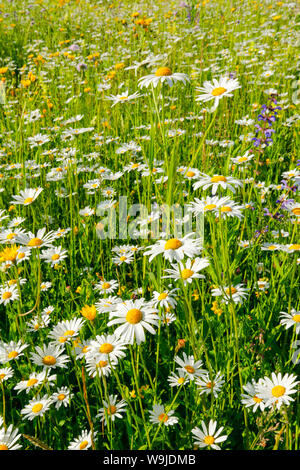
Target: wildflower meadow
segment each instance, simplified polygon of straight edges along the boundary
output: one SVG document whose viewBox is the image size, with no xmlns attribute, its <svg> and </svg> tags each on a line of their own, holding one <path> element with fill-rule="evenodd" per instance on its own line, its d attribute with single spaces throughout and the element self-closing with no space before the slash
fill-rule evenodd
<svg viewBox="0 0 300 470">
<path fill-rule="evenodd" d="M 93 0 L 0 0 L 0 441 L 0 450 L 195 451 L 299 451 L 299 365 L 300 357 L 299 256 L 299 118 L 300 89 L 299 68 L 299 2 L 291 0 L 177 0 L 117 1 Z"/>
</svg>

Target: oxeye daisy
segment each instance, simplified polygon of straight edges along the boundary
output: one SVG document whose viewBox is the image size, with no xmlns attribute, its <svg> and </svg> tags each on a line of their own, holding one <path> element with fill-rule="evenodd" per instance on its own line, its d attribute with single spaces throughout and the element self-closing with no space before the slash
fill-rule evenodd
<svg viewBox="0 0 300 470">
<path fill-rule="evenodd" d="M 19 296 L 18 287 L 14 285 L 10 286 L 4 286 L 0 288 L 0 304 L 4 304 L 5 306 L 9 303 L 19 299 Z"/>
<path fill-rule="evenodd" d="M 24 355 L 22 351 L 28 347 L 29 345 L 25 343 L 23 344 L 20 339 L 20 341 L 16 342 L 15 341 L 11 341 L 8 343 L 0 342 L 0 363 L 4 363 L 8 362 L 12 360 L 17 360 L 22 356 Z"/>
<path fill-rule="evenodd" d="M 170 409 L 167 413 L 164 406 L 160 404 L 156 404 L 153 406 L 153 410 L 149 411 L 150 417 L 150 422 L 154 423 L 155 424 L 162 424 L 166 426 L 170 426 L 174 425 L 178 423 L 178 417 L 174 416 L 175 411 Z"/>
<path fill-rule="evenodd" d="M 54 340 L 54 343 L 61 344 L 68 342 L 77 337 L 79 333 L 85 322 L 83 319 L 79 318 L 72 318 L 74 319 L 59 322 L 53 329 L 49 334 L 48 337 Z"/>
<path fill-rule="evenodd" d="M 293 374 L 289 375 L 287 372 L 283 377 L 281 373 L 276 374 L 273 372 L 271 375 L 271 379 L 268 377 L 264 377 L 263 382 L 257 385 L 257 397 L 262 398 L 268 408 L 269 407 L 275 406 L 278 410 L 283 404 L 288 406 L 294 399 L 289 395 L 291 395 L 297 392 L 297 386 L 299 382 Z"/>
<path fill-rule="evenodd" d="M 0 234 L 0 243 L 5 244 L 3 243 L 15 244 L 16 240 L 18 236 L 24 234 L 25 230 L 23 229 L 19 229 L 15 228 L 17 229 L 7 229 L 3 230 Z"/>
<path fill-rule="evenodd" d="M 112 361 L 108 361 L 108 359 L 104 360 L 99 359 L 99 357 L 95 357 L 94 355 L 87 355 L 85 356 L 86 362 L 86 368 L 89 375 L 89 376 L 94 377 L 93 378 L 98 376 L 99 377 L 106 376 L 110 375 L 112 369 L 116 364 L 116 363 Z"/>
<path fill-rule="evenodd" d="M 206 447 L 210 447 L 215 450 L 220 450 L 220 446 L 218 444 L 225 441 L 227 439 L 227 435 L 220 436 L 220 435 L 224 428 L 220 427 L 216 432 L 217 421 L 209 420 L 208 428 L 203 420 L 201 423 L 202 429 L 196 427 L 192 429 L 192 433 L 194 436 L 194 444 L 201 448 Z"/>
<path fill-rule="evenodd" d="M 133 301 L 131 300 L 116 304 L 116 310 L 110 313 L 110 318 L 114 318 L 108 322 L 107 327 L 121 323 L 121 325 L 113 332 L 117 337 L 121 337 L 124 342 L 129 344 L 133 344 L 135 339 L 137 344 L 140 344 L 145 341 L 145 337 L 144 328 L 152 334 L 156 333 L 153 327 L 158 325 L 159 318 L 157 314 L 157 310 L 150 304 L 146 302 L 144 298 Z"/>
<path fill-rule="evenodd" d="M 262 411 L 264 411 L 266 405 L 262 398 L 257 397 L 257 384 L 252 378 L 252 381 L 247 383 L 248 384 L 243 385 L 243 389 L 248 393 L 246 394 L 241 394 L 241 403 L 247 408 L 252 407 L 252 411 L 255 412 L 258 408 Z M 262 385 L 263 384 L 263 380 L 259 378 L 258 384 Z"/>
<path fill-rule="evenodd" d="M 283 312 L 279 312 L 283 315 L 280 316 L 281 319 L 280 324 L 285 325 L 287 329 L 291 327 L 295 326 L 295 330 L 296 334 L 299 334 L 300 330 L 300 311 L 296 311 L 296 310 L 292 308 L 290 313 Z"/>
<path fill-rule="evenodd" d="M 171 238 L 167 240 L 160 240 L 153 245 L 147 248 L 144 253 L 144 257 L 149 255 L 149 262 L 151 262 L 156 255 L 163 254 L 164 258 L 171 262 L 174 261 L 181 261 L 185 255 L 191 258 L 200 253 L 202 248 L 199 239 L 191 239 L 196 234 L 190 233 L 182 238 Z"/>
<path fill-rule="evenodd" d="M 212 296 L 219 296 L 223 299 L 221 301 L 227 304 L 231 301 L 232 301 L 237 304 L 237 303 L 241 303 L 247 298 L 249 290 L 249 288 L 245 288 L 242 284 L 236 284 L 238 285 L 227 286 L 220 288 L 222 287 L 212 289 Z"/>
<path fill-rule="evenodd" d="M 209 266 L 209 260 L 206 258 L 197 258 L 193 259 L 187 259 L 185 263 L 180 262 L 176 265 L 172 264 L 172 269 L 165 269 L 165 272 L 170 274 L 161 278 L 172 278 L 178 280 L 182 280 L 185 285 L 192 283 L 193 279 L 204 279 L 205 277 L 204 275 L 199 273 L 199 272 Z"/>
<path fill-rule="evenodd" d="M 134 254 L 132 253 L 127 252 L 127 253 L 120 254 L 112 258 L 112 262 L 117 265 L 128 264 L 132 263 L 134 260 Z"/>
<path fill-rule="evenodd" d="M 42 348 L 38 345 L 35 349 L 36 353 L 31 353 L 31 359 L 33 363 L 39 366 L 43 366 L 46 369 L 53 369 L 58 367 L 61 368 L 67 368 L 66 363 L 70 361 L 67 355 L 63 354 L 64 350 L 62 347 L 54 345 L 43 345 Z"/>
<path fill-rule="evenodd" d="M 0 383 L 2 383 L 12 377 L 13 377 L 14 373 L 13 369 L 10 367 L 6 367 L 4 368 L 0 368 Z"/>
<path fill-rule="evenodd" d="M 89 431 L 85 430 L 81 432 L 80 436 L 75 439 L 69 444 L 68 449 L 69 450 L 85 450 L 89 449 L 92 445 L 92 435 L 91 431 Z M 96 434 L 97 433 L 94 433 L 94 438 Z"/>
<path fill-rule="evenodd" d="M 38 396 L 30 401 L 21 411 L 21 414 L 25 416 L 24 417 L 23 419 L 27 419 L 30 421 L 34 419 L 39 416 L 43 416 L 46 411 L 50 408 L 51 404 L 51 400 L 48 395 L 45 395 L 41 398 Z"/>
<path fill-rule="evenodd" d="M 176 289 L 168 290 L 161 292 L 154 291 L 153 293 L 153 297 L 152 301 L 155 308 L 159 307 L 166 308 L 172 307 L 173 309 L 177 304 L 177 303 L 174 297 L 176 292 L 178 291 L 177 287 Z"/>
<path fill-rule="evenodd" d="M 94 289 L 98 290 L 100 294 L 110 294 L 120 287 L 118 281 L 114 280 L 109 280 L 111 281 L 102 280 L 104 281 L 101 281 L 94 286 Z"/>
<path fill-rule="evenodd" d="M 56 392 L 51 395 L 50 399 L 53 404 L 55 404 L 55 408 L 58 409 L 63 405 L 65 407 L 69 406 L 70 402 L 70 401 L 74 396 L 66 386 L 59 388 Z"/>
<path fill-rule="evenodd" d="M 20 444 L 18 444 L 18 442 L 21 437 L 21 435 L 18 428 L 14 428 L 13 425 L 9 425 L 6 429 L 2 428 L 0 428 L 0 450 L 17 450 L 22 448 Z"/>
<path fill-rule="evenodd" d="M 232 79 L 225 76 L 218 79 L 220 80 L 213 79 L 212 82 L 205 81 L 202 87 L 196 87 L 196 91 L 200 93 L 195 100 L 205 102 L 212 100 L 214 100 L 214 104 L 210 111 L 210 112 L 214 112 L 218 106 L 221 99 L 226 96 L 229 97 L 233 97 L 232 92 L 237 89 L 241 87 L 237 79 Z"/>
<path fill-rule="evenodd" d="M 194 380 L 196 378 L 201 376 L 203 374 L 208 372 L 204 369 L 200 369 L 203 363 L 201 360 L 197 361 L 196 362 L 193 355 L 189 356 L 188 357 L 184 351 L 183 354 L 183 359 L 182 359 L 178 356 L 175 357 L 175 362 L 180 366 L 176 368 L 179 372 L 181 371 L 185 373 L 187 378 L 190 380 Z"/>
<path fill-rule="evenodd" d="M 205 175 L 198 179 L 193 185 L 193 189 L 196 190 L 201 187 L 204 191 L 205 190 L 212 187 L 212 195 L 213 197 L 220 187 L 225 190 L 227 189 L 234 193 L 235 193 L 237 187 L 242 187 L 242 181 L 232 177 L 222 175 L 214 174 L 213 176 Z"/>
<path fill-rule="evenodd" d="M 175 82 L 180 81 L 186 84 L 189 80 L 189 76 L 183 73 L 173 73 L 169 67 L 159 67 L 154 73 L 143 77 L 138 80 L 138 87 L 141 88 L 146 87 L 147 89 L 150 85 L 156 88 L 158 84 L 162 84 L 166 82 L 171 88 Z"/>
<path fill-rule="evenodd" d="M 32 390 L 38 387 L 43 383 L 48 383 L 46 384 L 52 385 L 54 381 L 55 382 L 57 377 L 55 374 L 51 375 L 47 374 L 46 370 L 43 371 L 39 373 L 35 372 L 31 373 L 27 379 L 26 380 L 22 380 L 13 388 L 18 391 L 18 395 L 21 391 L 25 391 L 27 394 Z"/>
<path fill-rule="evenodd" d="M 175 322 L 177 318 L 176 315 L 167 311 L 165 312 L 164 312 L 160 315 L 162 322 L 162 323 L 164 326 L 168 326 L 172 323 Z"/>
<path fill-rule="evenodd" d="M 50 248 L 42 252 L 40 256 L 46 263 L 50 263 L 52 267 L 58 264 L 64 259 L 67 257 L 67 250 L 63 250 L 62 247 L 58 246 L 60 247 Z"/>
<path fill-rule="evenodd" d="M 126 413 L 126 401 L 122 399 L 122 400 L 117 403 L 117 395 L 109 395 L 109 400 L 108 402 L 104 400 L 103 399 L 103 403 L 104 407 L 100 409 L 97 415 L 96 414 L 96 418 L 100 418 L 101 423 L 102 422 L 104 421 L 107 426 L 107 424 L 108 420 L 115 421 L 116 418 L 122 419 L 123 418 L 122 413 Z"/>
<path fill-rule="evenodd" d="M 16 238 L 16 242 L 31 248 L 52 247 L 52 244 L 56 237 L 53 231 L 51 231 L 46 234 L 46 228 L 41 228 L 43 229 L 39 229 L 37 233 L 35 234 L 31 232 L 19 234 Z"/>
<path fill-rule="evenodd" d="M 117 363 L 119 358 L 125 357 L 126 353 L 124 351 L 126 348 L 126 344 L 122 340 L 114 335 L 97 335 L 95 340 L 91 340 L 89 350 L 86 356 L 88 358 L 91 356 L 93 356 L 97 362 L 97 360 L 108 360 Z"/>
<path fill-rule="evenodd" d="M 208 394 L 212 393 L 215 397 L 217 397 L 225 381 L 224 381 L 223 377 L 225 377 L 220 373 L 222 372 L 218 372 L 215 377 L 211 378 L 209 374 L 209 373 L 202 374 L 200 377 L 195 380 L 195 384 L 196 384 L 201 395 L 202 394 Z"/>
<path fill-rule="evenodd" d="M 28 189 L 27 189 L 20 191 L 20 195 L 13 195 L 14 200 L 11 201 L 11 204 L 18 204 L 25 205 L 23 206 L 29 205 L 35 201 L 35 200 L 43 190 L 43 188 L 31 189 L 32 188 Z"/>
<path fill-rule="evenodd" d="M 171 373 L 167 380 L 171 388 L 172 387 L 180 387 L 180 386 L 189 382 L 189 380 L 187 377 L 187 372 L 184 370 L 179 369 L 177 375 L 175 372 L 171 372 Z"/>
<path fill-rule="evenodd" d="M 115 310 L 117 303 L 122 302 L 122 299 L 116 296 L 108 296 L 107 298 L 101 299 L 97 302 L 95 304 L 96 309 L 98 313 L 109 313 Z"/>
<path fill-rule="evenodd" d="M 113 102 L 111 107 L 112 107 L 119 103 L 123 103 L 133 101 L 141 96 L 138 92 L 136 92 L 133 94 L 129 95 L 128 93 L 128 89 L 123 93 L 115 95 L 111 95 L 105 98 Z"/>
</svg>

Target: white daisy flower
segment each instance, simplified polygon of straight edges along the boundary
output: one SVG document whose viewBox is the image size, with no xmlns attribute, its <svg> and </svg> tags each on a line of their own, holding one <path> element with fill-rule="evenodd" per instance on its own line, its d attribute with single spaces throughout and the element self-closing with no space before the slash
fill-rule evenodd
<svg viewBox="0 0 300 470">
<path fill-rule="evenodd" d="M 84 430 L 80 435 L 80 436 L 75 439 L 69 444 L 68 449 L 69 450 L 85 450 L 89 449 L 92 445 L 92 435 L 91 431 Z M 94 438 L 96 434 L 97 433 L 94 433 Z"/>
<path fill-rule="evenodd" d="M 248 393 L 246 394 L 241 394 L 241 399 L 242 397 L 241 403 L 247 408 L 252 407 L 252 411 L 255 412 L 258 408 L 262 411 L 264 411 L 265 407 L 265 403 L 261 397 L 260 399 L 257 395 L 257 384 L 263 385 L 263 380 L 259 378 L 258 384 L 252 379 L 252 381 L 247 383 L 248 384 L 243 385 L 243 389 Z"/>
<path fill-rule="evenodd" d="M 46 369 L 50 369 L 58 367 L 63 368 L 67 368 L 66 363 L 70 361 L 67 355 L 63 354 L 64 350 L 62 347 L 54 345 L 43 345 L 42 348 L 38 346 L 35 349 L 37 353 L 31 353 L 31 359 L 33 363 L 39 366 L 43 366 Z"/>
<path fill-rule="evenodd" d="M 182 73 L 173 73 L 169 67 L 161 67 L 156 70 L 156 72 L 154 73 L 143 77 L 138 80 L 138 87 L 141 88 L 145 87 L 148 88 L 151 84 L 155 89 L 158 84 L 162 84 L 166 82 L 171 88 L 175 82 L 180 81 L 184 84 L 189 83 L 189 78 L 186 74 Z"/>
<path fill-rule="evenodd" d="M 189 356 L 188 357 L 184 351 L 183 354 L 183 359 L 182 359 L 178 356 L 175 357 L 175 361 L 179 366 L 176 370 L 184 372 L 189 380 L 194 380 L 194 379 L 199 377 L 203 374 L 207 373 L 207 370 L 203 369 L 201 369 L 201 367 L 203 363 L 201 360 L 197 361 L 196 362 L 193 355 Z"/>
<path fill-rule="evenodd" d="M 115 421 L 116 418 L 122 419 L 123 418 L 122 413 L 126 413 L 126 403 L 123 399 L 117 403 L 117 395 L 109 395 L 109 400 L 108 402 L 104 400 L 103 399 L 103 403 L 104 407 L 100 409 L 97 415 L 96 414 L 96 418 L 100 418 L 100 421 L 105 423 L 107 425 L 108 420 Z"/>
<path fill-rule="evenodd" d="M 20 191 L 20 195 L 13 195 L 14 200 L 11 201 L 11 204 L 20 204 L 25 206 L 30 204 L 35 201 L 35 200 L 43 190 L 43 188 L 38 187 L 40 188 L 34 189 L 27 189 Z"/>
<path fill-rule="evenodd" d="M 166 426 L 171 426 L 178 423 L 178 418 L 175 416 L 173 416 L 175 412 L 174 410 L 169 410 L 167 413 L 164 406 L 159 404 L 155 404 L 152 411 L 149 411 L 150 417 L 150 422 L 154 423 L 155 424 L 162 424 Z"/>
<path fill-rule="evenodd" d="M 219 80 L 213 79 L 212 83 L 207 81 L 204 82 L 203 87 L 196 87 L 196 91 L 200 94 L 196 97 L 195 101 L 199 101 L 206 102 L 214 99 L 214 104 L 210 111 L 210 112 L 214 112 L 218 106 L 221 99 L 226 96 L 229 97 L 233 97 L 232 92 L 237 89 L 241 87 L 237 79 L 232 79 L 225 76 L 219 78 Z"/>
<path fill-rule="evenodd" d="M 217 421 L 213 421 L 212 418 L 209 422 L 208 429 L 206 425 L 203 420 L 201 423 L 202 429 L 196 427 L 192 429 L 192 433 L 195 437 L 194 444 L 201 448 L 206 447 L 210 447 L 215 450 L 220 450 L 220 446 L 218 444 L 225 441 L 227 439 L 227 435 L 220 436 L 220 435 L 224 428 L 220 427 L 216 432 Z"/>
<path fill-rule="evenodd" d="M 166 240 L 159 240 L 153 245 L 147 248 L 144 253 L 144 257 L 149 255 L 149 262 L 151 262 L 156 255 L 163 254 L 164 258 L 171 262 L 174 261 L 180 261 L 186 256 L 191 258 L 200 253 L 202 248 L 199 239 L 191 239 L 196 234 L 190 233 L 183 237 L 179 239 L 173 238 Z"/>
<path fill-rule="evenodd" d="M 50 408 L 51 404 L 51 400 L 48 395 L 45 395 L 41 398 L 38 396 L 30 401 L 21 411 L 21 414 L 25 416 L 24 417 L 23 419 L 27 419 L 31 421 L 37 417 L 39 416 L 43 416 L 46 411 Z"/>
<path fill-rule="evenodd" d="M 187 284 L 192 283 L 193 279 L 203 279 L 206 277 L 198 272 L 202 270 L 209 266 L 209 262 L 208 258 L 196 258 L 194 259 L 187 259 L 185 263 L 180 262 L 176 265 L 172 264 L 172 269 L 165 269 L 165 272 L 169 274 L 168 276 L 164 276 L 161 278 L 170 278 L 183 281 L 184 285 L 189 285 Z"/>
<path fill-rule="evenodd" d="M 263 382 L 257 385 L 257 397 L 262 398 L 266 405 L 266 407 L 272 407 L 274 404 L 278 410 L 284 404 L 288 406 L 294 399 L 290 395 L 297 392 L 297 385 L 299 382 L 293 374 L 289 375 L 287 372 L 283 377 L 281 373 L 279 373 L 276 375 L 273 371 L 271 380 L 269 377 L 264 377 Z"/>
<path fill-rule="evenodd" d="M 299 334 L 300 330 L 300 311 L 296 311 L 293 307 L 290 313 L 283 312 L 279 312 L 282 314 L 280 318 L 281 318 L 280 324 L 285 325 L 287 329 L 291 327 L 295 326 L 295 330 L 296 334 Z"/>
</svg>

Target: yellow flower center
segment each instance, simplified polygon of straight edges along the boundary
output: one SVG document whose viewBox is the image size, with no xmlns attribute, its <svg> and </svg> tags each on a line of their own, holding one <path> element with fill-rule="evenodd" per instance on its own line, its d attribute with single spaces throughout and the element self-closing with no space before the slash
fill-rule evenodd
<svg viewBox="0 0 300 470">
<path fill-rule="evenodd" d="M 188 365 L 184 367 L 187 371 L 187 372 L 191 374 L 195 373 L 195 370 L 192 366 Z"/>
<path fill-rule="evenodd" d="M 227 295 L 231 295 L 230 294 L 232 295 L 236 293 L 237 291 L 237 289 L 233 287 L 229 288 L 231 289 L 227 288 L 225 291 Z"/>
<path fill-rule="evenodd" d="M 37 238 L 35 238 L 31 239 L 28 243 L 27 246 L 35 247 L 40 246 L 44 243 L 43 242 L 41 239 Z"/>
<path fill-rule="evenodd" d="M 221 181 L 224 182 L 228 181 L 226 180 L 228 179 L 224 176 L 220 175 L 216 175 L 212 177 L 211 180 L 212 183 L 217 183 Z"/>
<path fill-rule="evenodd" d="M 101 353 L 108 354 L 112 352 L 114 348 L 110 343 L 104 343 L 100 346 L 99 351 Z"/>
<path fill-rule="evenodd" d="M 57 398 L 59 401 L 63 401 L 66 397 L 66 395 L 62 393 L 58 395 Z"/>
<path fill-rule="evenodd" d="M 215 440 L 213 436 L 208 435 L 208 437 L 207 435 L 204 439 L 205 444 L 210 445 L 212 445 L 213 444 Z"/>
<path fill-rule="evenodd" d="M 86 448 L 88 444 L 88 441 L 84 440 L 86 441 L 81 442 L 81 443 L 79 447 L 80 450 L 82 450 Z"/>
<path fill-rule="evenodd" d="M 186 174 L 186 176 L 191 177 L 195 176 L 195 172 L 191 171 L 188 171 Z"/>
<path fill-rule="evenodd" d="M 117 409 L 114 405 L 112 405 L 108 407 L 107 410 L 108 415 L 111 415 L 116 413 Z"/>
<path fill-rule="evenodd" d="M 181 271 L 181 276 L 183 279 L 187 279 L 191 277 L 194 273 L 195 272 L 187 268 L 186 268 Z"/>
<path fill-rule="evenodd" d="M 8 450 L 8 448 L 5 444 L 1 444 L 0 446 L 0 450 Z"/>
<path fill-rule="evenodd" d="M 221 212 L 231 212 L 232 210 L 233 209 L 229 206 L 224 206 L 222 207 L 221 208 Z"/>
<path fill-rule="evenodd" d="M 273 396 L 278 398 L 279 397 L 283 396 L 285 394 L 286 388 L 284 386 L 278 385 L 274 387 L 273 387 L 271 392 Z"/>
<path fill-rule="evenodd" d="M 209 211 L 215 209 L 217 206 L 214 204 L 209 204 L 205 206 L 204 209 L 205 211 Z"/>
<path fill-rule="evenodd" d="M 19 353 L 16 351 L 12 351 L 8 354 L 8 358 L 12 359 L 10 358 L 15 358 L 17 357 Z"/>
<path fill-rule="evenodd" d="M 276 246 L 275 245 L 271 245 L 267 248 L 270 250 L 275 250 L 276 248 Z"/>
<path fill-rule="evenodd" d="M 24 200 L 24 204 L 30 204 L 33 200 L 33 198 L 31 197 L 29 197 Z"/>
<path fill-rule="evenodd" d="M 300 214 L 300 208 L 299 207 L 295 207 L 297 208 L 292 209 L 292 211 L 295 215 L 299 216 Z"/>
<path fill-rule="evenodd" d="M 163 300 L 167 298 L 168 295 L 169 294 L 164 292 L 162 293 L 158 296 L 158 300 Z"/>
<path fill-rule="evenodd" d="M 105 367 L 106 365 L 107 367 L 108 362 L 106 361 L 99 361 L 96 365 L 96 367 L 101 368 Z"/>
<path fill-rule="evenodd" d="M 127 259 L 126 256 L 121 256 L 120 259 L 120 261 L 125 261 Z"/>
<path fill-rule="evenodd" d="M 56 363 L 56 359 L 55 357 L 51 355 L 46 355 L 48 356 L 43 357 L 42 361 L 44 365 L 55 365 Z"/>
<path fill-rule="evenodd" d="M 257 397 L 258 396 L 254 396 L 253 398 L 254 402 L 258 403 L 262 402 L 262 399 Z"/>
<path fill-rule="evenodd" d="M 181 247 L 182 246 L 182 242 L 179 240 L 174 238 L 169 240 L 165 243 L 164 249 L 167 250 L 175 250 Z"/>
<path fill-rule="evenodd" d="M 30 379 L 27 381 L 26 387 L 30 387 L 34 385 L 38 382 L 38 380 L 34 378 Z"/>
<path fill-rule="evenodd" d="M 9 291 L 6 291 L 8 292 L 5 292 L 2 294 L 2 298 L 5 300 L 9 299 L 12 295 L 13 294 Z"/>
<path fill-rule="evenodd" d="M 111 286 L 111 284 L 107 282 L 104 282 L 101 287 L 105 290 L 110 288 Z"/>
<path fill-rule="evenodd" d="M 293 244 L 288 248 L 291 250 L 295 250 L 299 251 L 300 247 L 300 244 Z"/>
<path fill-rule="evenodd" d="M 167 422 L 169 417 L 168 416 L 166 413 L 161 413 L 158 418 L 159 420 L 160 421 L 165 423 L 166 422 Z"/>
<path fill-rule="evenodd" d="M 241 157 L 237 160 L 241 163 L 245 161 L 247 161 L 247 157 L 243 156 L 245 157 Z"/>
<path fill-rule="evenodd" d="M 58 254 L 53 254 L 51 258 L 53 260 L 58 260 L 60 257 L 60 255 Z"/>
<path fill-rule="evenodd" d="M 7 235 L 6 239 L 9 240 L 13 239 L 16 235 L 15 233 L 11 233 Z"/>
<path fill-rule="evenodd" d="M 41 403 L 37 403 L 39 404 L 35 404 L 32 408 L 32 412 L 34 413 L 38 413 L 42 410 L 43 406 L 43 404 Z"/>
<path fill-rule="evenodd" d="M 294 322 L 300 322 L 300 314 L 295 314 L 292 318 Z"/>
<path fill-rule="evenodd" d="M 128 311 L 126 315 L 126 321 L 131 324 L 136 324 L 140 322 L 142 320 L 143 316 L 142 311 L 138 309 L 134 308 Z"/>
<path fill-rule="evenodd" d="M 64 336 L 71 336 L 76 332 L 73 330 L 67 330 L 64 334 Z"/>
<path fill-rule="evenodd" d="M 166 67 L 161 67 L 156 70 L 155 75 L 159 77 L 162 76 L 168 76 L 172 75 L 172 72 L 170 68 Z"/>
<path fill-rule="evenodd" d="M 183 383 L 184 383 L 185 380 L 184 377 L 180 377 L 177 382 L 177 383 L 181 385 Z"/>
<path fill-rule="evenodd" d="M 223 87 L 218 87 L 214 89 L 213 89 L 211 93 L 212 93 L 213 96 L 219 96 L 223 94 L 223 93 L 227 91 L 227 89 Z"/>
<path fill-rule="evenodd" d="M 5 373 L 1 373 L 3 374 L 0 374 L 0 381 L 1 381 L 5 378 L 6 374 Z"/>
</svg>

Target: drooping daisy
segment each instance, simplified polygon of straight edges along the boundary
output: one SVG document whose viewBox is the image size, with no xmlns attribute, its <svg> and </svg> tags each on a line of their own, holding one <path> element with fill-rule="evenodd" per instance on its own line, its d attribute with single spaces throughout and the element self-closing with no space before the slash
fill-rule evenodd
<svg viewBox="0 0 300 470">
<path fill-rule="evenodd" d="M 147 248 L 144 253 L 144 257 L 149 255 L 149 262 L 151 262 L 156 255 L 163 254 L 164 258 L 171 262 L 174 261 L 181 261 L 185 255 L 191 258 L 200 253 L 202 248 L 199 239 L 191 239 L 194 237 L 194 233 L 190 233 L 182 238 L 173 238 L 166 240 L 159 240 L 153 245 Z"/>
<path fill-rule="evenodd" d="M 227 435 L 219 436 L 223 430 L 223 426 L 216 431 L 217 421 L 213 421 L 211 418 L 208 425 L 208 429 L 204 421 L 201 422 L 202 429 L 196 427 L 192 429 L 192 433 L 195 437 L 194 444 L 201 448 L 206 447 L 210 447 L 215 450 L 220 450 L 220 446 L 218 444 L 225 441 L 227 439 Z"/>
<path fill-rule="evenodd" d="M 224 382 L 223 376 L 220 371 L 219 371 L 213 379 L 212 380 L 209 374 L 209 373 L 202 374 L 200 377 L 195 380 L 195 383 L 198 387 L 200 394 L 208 394 L 213 393 L 214 396 L 217 397 L 225 381 Z"/>
<path fill-rule="evenodd" d="M 175 357 L 175 362 L 180 366 L 176 369 L 185 373 L 187 378 L 190 380 L 194 380 L 194 379 L 199 377 L 203 374 L 207 373 L 207 370 L 203 369 L 201 369 L 201 367 L 203 363 L 201 360 L 197 361 L 196 362 L 193 355 L 187 356 L 185 352 L 183 352 L 183 359 L 182 359 L 178 356 Z"/>
<path fill-rule="evenodd" d="M 117 399 L 118 399 L 117 395 L 109 395 L 109 400 L 108 402 L 104 400 L 103 399 L 103 403 L 104 407 L 100 409 L 97 415 L 96 414 L 96 418 L 100 418 L 101 423 L 102 422 L 104 421 L 107 426 L 107 424 L 108 420 L 115 421 L 116 418 L 122 419 L 123 418 L 122 413 L 126 412 L 126 401 L 123 399 L 117 403 Z"/>
<path fill-rule="evenodd" d="M 159 318 L 157 314 L 157 310 L 150 304 L 146 302 L 144 298 L 133 301 L 131 300 L 116 304 L 116 309 L 110 313 L 110 318 L 114 318 L 108 322 L 107 326 L 111 326 L 117 324 L 122 324 L 113 332 L 116 336 L 121 337 L 124 342 L 129 344 L 133 344 L 135 339 L 138 345 L 145 341 L 145 337 L 144 328 L 152 334 L 156 333 L 153 327 L 158 325 Z"/>
<path fill-rule="evenodd" d="M 85 450 L 89 449 L 92 445 L 92 435 L 91 431 L 89 431 L 85 430 L 81 432 L 80 436 L 75 439 L 69 444 L 68 449 L 69 450 Z M 94 433 L 94 438 L 96 434 L 97 433 Z"/>
<path fill-rule="evenodd" d="M 192 283 L 193 279 L 203 279 L 206 277 L 202 274 L 199 274 L 199 272 L 209 266 L 209 260 L 206 258 L 197 258 L 193 259 L 187 259 L 185 263 L 180 262 L 176 265 L 172 264 L 172 269 L 165 269 L 165 272 L 170 274 L 161 278 L 172 278 L 178 280 L 182 280 L 185 285 Z"/>
<path fill-rule="evenodd" d="M 46 411 L 50 408 L 51 404 L 51 400 L 47 394 L 41 398 L 38 396 L 35 398 L 29 401 L 29 403 L 21 410 L 21 414 L 25 416 L 24 417 L 23 419 L 27 419 L 31 421 L 37 417 L 39 416 L 43 416 Z"/>
<path fill-rule="evenodd" d="M 173 73 L 169 67 L 161 67 L 156 70 L 156 72 L 154 73 L 143 77 L 138 80 L 138 87 L 141 88 L 145 87 L 148 88 L 151 84 L 155 89 L 158 84 L 162 84 L 166 82 L 171 88 L 175 82 L 180 81 L 184 84 L 189 83 L 189 78 L 186 74 L 182 73 Z"/>
<path fill-rule="evenodd" d="M 204 82 L 203 87 L 196 87 L 196 91 L 200 94 L 196 97 L 195 101 L 199 101 L 206 102 L 214 99 L 214 104 L 210 111 L 210 112 L 214 112 L 218 106 L 221 99 L 226 96 L 229 97 L 233 97 L 232 92 L 237 89 L 241 87 L 237 79 L 232 79 L 225 76 L 218 79 L 220 80 L 213 79 L 212 83 L 207 81 Z"/>
<path fill-rule="evenodd" d="M 174 410 L 169 410 L 167 413 L 164 406 L 159 404 L 154 404 L 153 409 L 154 410 L 149 411 L 150 417 L 150 422 L 154 423 L 155 424 L 162 424 L 166 426 L 170 426 L 174 425 L 178 423 L 178 418 L 175 416 L 173 416 L 175 412 Z"/>
<path fill-rule="evenodd" d="M 11 204 L 20 204 L 25 206 L 30 204 L 35 201 L 35 200 L 43 190 L 43 188 L 31 189 L 32 188 L 29 189 L 21 190 L 19 195 L 13 195 L 14 200 L 11 201 Z"/>
<path fill-rule="evenodd" d="M 37 366 L 42 366 L 46 369 L 53 369 L 57 367 L 61 368 L 65 368 L 67 367 L 66 363 L 70 361 L 67 355 L 63 354 L 64 350 L 62 347 L 54 345 L 43 345 L 41 349 L 40 345 L 35 347 L 36 353 L 31 353 L 31 358 L 34 364 L 39 365 Z"/>
<path fill-rule="evenodd" d="M 222 288 L 221 287 L 212 289 L 212 295 L 215 296 L 221 296 L 223 300 L 220 300 L 226 304 L 228 304 L 231 300 L 235 303 L 241 303 L 246 299 L 249 294 L 248 295 L 249 288 L 245 288 L 242 284 L 236 284 L 238 285 L 233 285 L 229 288 L 230 287 L 226 286 Z"/>
<path fill-rule="evenodd" d="M 271 379 L 268 377 L 264 377 L 263 381 L 257 385 L 257 397 L 262 398 L 265 403 L 266 407 L 272 407 L 274 404 L 278 410 L 284 404 L 288 406 L 294 399 L 289 395 L 291 395 L 297 392 L 297 385 L 299 382 L 295 375 L 286 373 L 283 377 L 281 373 L 275 374 L 274 371 L 271 375 Z"/>
<path fill-rule="evenodd" d="M 260 399 L 257 395 L 257 384 L 263 385 L 263 380 L 259 378 L 258 384 L 252 379 L 252 381 L 247 383 L 248 384 L 243 385 L 243 389 L 248 393 L 246 394 L 241 394 L 241 403 L 247 408 L 252 407 L 252 411 L 255 412 L 258 408 L 262 411 L 264 411 L 265 407 L 265 403 L 261 397 Z"/>
</svg>

